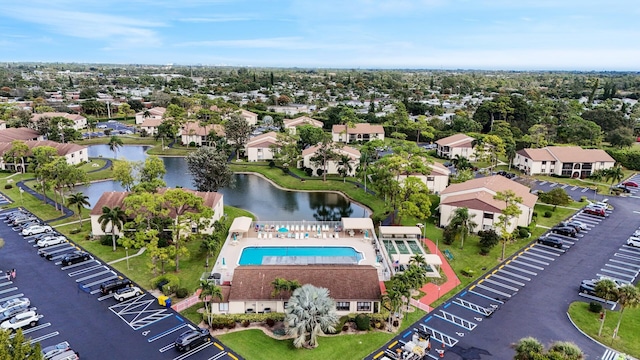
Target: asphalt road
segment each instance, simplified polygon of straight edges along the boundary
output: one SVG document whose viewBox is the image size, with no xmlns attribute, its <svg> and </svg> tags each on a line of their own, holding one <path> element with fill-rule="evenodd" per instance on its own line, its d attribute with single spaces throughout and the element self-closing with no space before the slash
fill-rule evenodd
<svg viewBox="0 0 640 360">
<path fill-rule="evenodd" d="M 25 329 L 25 335 L 41 343 L 42 347 L 68 341 L 73 349 L 81 354 L 81 359 L 206 359 L 211 360 L 240 358 L 214 338 L 207 344 L 183 354 L 173 348 L 173 342 L 180 333 L 195 325 L 171 309 L 160 306 L 156 298 L 147 293 L 138 298 L 119 303 L 110 295 L 102 297 L 99 292 L 99 284 L 109 278 L 113 278 L 122 275 L 96 259 L 65 267 L 60 266 L 60 259 L 63 254 L 75 250 L 71 244 L 55 245 L 45 249 L 55 255 L 52 261 L 48 261 L 39 256 L 31 237 L 25 238 L 0 220 L 0 235 L 5 241 L 5 246 L 0 252 L 0 269 L 5 270 L 14 268 L 18 271 L 15 281 L 9 282 L 5 279 L 0 279 L 0 303 L 12 298 L 28 297 L 43 317 L 35 328 Z"/>
<path fill-rule="evenodd" d="M 433 349 L 424 358 L 440 359 L 436 350 L 441 350 L 444 342 L 444 359 L 478 360 L 483 359 L 511 359 L 515 355 L 511 346 L 523 337 L 532 336 L 547 345 L 555 341 L 573 341 L 584 351 L 587 359 L 613 360 L 617 354 L 587 337 L 577 330 L 568 319 L 567 312 L 569 304 L 575 301 L 591 301 L 595 299 L 579 293 L 580 281 L 587 279 L 608 276 L 636 283 L 640 265 L 640 250 L 626 246 L 625 241 L 640 225 L 640 201 L 633 194 L 629 197 L 612 197 L 608 200 L 615 208 L 606 219 L 579 213 L 575 218 L 588 224 L 588 230 L 580 233 L 577 238 L 553 235 L 563 241 L 563 249 L 557 249 L 533 243 L 496 268 L 489 272 L 490 276 L 480 279 L 431 312 L 418 322 L 367 358 L 372 359 L 394 358 L 392 354 L 412 337 L 417 328 L 431 333 Z M 575 200 L 590 193 L 582 188 L 565 187 Z M 536 189 L 550 189 L 552 184 L 533 184 Z"/>
</svg>

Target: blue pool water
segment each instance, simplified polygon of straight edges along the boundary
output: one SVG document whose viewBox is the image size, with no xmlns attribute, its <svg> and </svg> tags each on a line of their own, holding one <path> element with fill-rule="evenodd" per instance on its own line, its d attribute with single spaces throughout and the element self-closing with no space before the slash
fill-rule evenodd
<svg viewBox="0 0 640 360">
<path fill-rule="evenodd" d="M 269 264 L 276 265 L 334 264 L 356 264 L 363 259 L 363 255 L 351 247 L 245 247 L 242 252 L 239 261 L 239 265 L 265 265 Z"/>
</svg>

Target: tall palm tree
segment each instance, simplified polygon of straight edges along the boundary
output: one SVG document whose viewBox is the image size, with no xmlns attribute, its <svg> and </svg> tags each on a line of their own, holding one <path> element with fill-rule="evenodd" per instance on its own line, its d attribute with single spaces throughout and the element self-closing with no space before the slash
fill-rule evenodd
<svg viewBox="0 0 640 360">
<path fill-rule="evenodd" d="M 478 224 L 472 220 L 477 214 L 470 214 L 468 208 L 463 207 L 461 208 L 457 208 L 451 216 L 450 225 L 452 225 L 456 235 L 461 237 L 461 244 L 460 248 L 462 249 L 464 245 L 464 241 L 467 237 L 474 229 Z"/>
<path fill-rule="evenodd" d="M 121 146 L 122 148 L 123 143 L 122 139 L 117 136 L 113 135 L 110 139 L 108 143 L 109 148 L 113 153 L 114 151 L 114 159 L 117 158 L 117 151 Z"/>
<path fill-rule="evenodd" d="M 339 160 L 339 166 L 338 171 L 343 178 L 343 183 L 346 182 L 346 177 L 353 171 L 353 167 L 351 163 L 351 158 L 347 155 L 340 155 Z"/>
<path fill-rule="evenodd" d="M 615 301 L 617 298 L 617 286 L 615 282 L 610 279 L 600 279 L 596 284 L 594 290 L 596 295 L 601 298 L 608 301 Z M 602 329 L 604 322 L 604 318 L 600 326 L 598 334 L 599 337 L 601 335 Z M 603 307 L 604 313 L 606 319 L 606 307 Z"/>
<path fill-rule="evenodd" d="M 101 225 L 102 230 L 105 232 L 108 225 L 111 225 L 111 233 L 112 237 L 113 251 L 116 251 L 116 243 L 115 234 L 118 229 L 122 229 L 124 224 L 126 220 L 126 215 L 124 211 L 119 207 L 110 208 L 105 205 L 102 209 L 102 213 L 98 219 L 98 221 Z"/>
<path fill-rule="evenodd" d="M 216 298 L 222 301 L 223 299 L 221 288 L 212 281 L 208 280 L 200 280 L 200 287 L 202 290 L 199 296 L 200 299 L 204 300 L 205 311 L 207 318 L 208 325 L 211 326 L 212 319 L 213 315 L 212 307 L 213 303 Z"/>
<path fill-rule="evenodd" d="M 624 173 L 620 165 L 621 164 L 616 164 L 616 166 L 612 168 L 607 170 L 605 176 L 606 180 L 611 182 L 612 185 L 621 181 L 624 177 Z"/>
<path fill-rule="evenodd" d="M 640 293 L 636 287 L 631 284 L 622 286 L 618 289 L 617 294 L 617 301 L 620 306 L 620 312 L 617 324 L 615 329 L 613 333 L 613 339 L 617 336 L 621 322 L 624 310 L 627 308 L 634 308 L 640 305 Z"/>
<path fill-rule="evenodd" d="M 393 322 L 392 317 L 395 313 L 397 313 L 399 309 L 402 304 L 402 293 L 395 288 L 390 284 L 391 286 L 387 287 L 386 292 L 383 296 L 383 300 L 389 304 L 389 317 L 388 321 L 389 327 L 389 331 L 392 331 L 392 326 Z"/>
<path fill-rule="evenodd" d="M 82 228 L 82 211 L 85 207 L 89 207 L 91 205 L 88 200 L 90 198 L 81 192 L 77 192 L 69 195 L 67 199 L 67 206 L 71 207 L 75 205 L 76 207 L 80 223 L 80 228 Z"/>
<path fill-rule="evenodd" d="M 338 317 L 335 311 L 335 301 L 329 297 L 329 289 L 316 287 L 310 284 L 305 284 L 294 291 L 286 306 L 285 313 L 285 322 L 288 326 L 287 333 L 294 336 L 293 344 L 296 348 L 300 348 L 306 345 L 313 348 L 318 347 L 318 336 L 327 332 L 335 332 L 334 325 L 338 322 Z"/>
</svg>

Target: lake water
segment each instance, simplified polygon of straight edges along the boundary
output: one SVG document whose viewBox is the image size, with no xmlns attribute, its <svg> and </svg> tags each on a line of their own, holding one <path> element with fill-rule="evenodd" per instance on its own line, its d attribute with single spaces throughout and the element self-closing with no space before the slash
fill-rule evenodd
<svg viewBox="0 0 640 360">
<path fill-rule="evenodd" d="M 235 188 L 221 188 L 220 192 L 224 195 L 224 204 L 241 208 L 251 212 L 261 220 L 303 220 L 336 221 L 344 217 L 364 217 L 369 215 L 368 211 L 356 204 L 352 203 L 345 197 L 338 193 L 322 192 L 303 192 L 282 190 L 259 176 L 247 174 L 235 174 Z M 192 182 L 185 159 L 181 157 L 161 157 L 165 165 L 167 172 L 164 179 L 169 187 L 181 186 L 187 188 L 193 188 Z M 113 181 L 106 181 L 91 184 L 87 187 L 76 187 L 77 191 L 81 191 L 89 197 L 89 201 L 93 207 L 103 192 L 124 190 L 119 184 Z M 118 150 L 117 157 L 135 161 L 145 160 L 148 146 L 123 146 Z M 107 145 L 93 145 L 88 148 L 88 157 L 98 157 L 113 158 L 114 154 Z"/>
</svg>

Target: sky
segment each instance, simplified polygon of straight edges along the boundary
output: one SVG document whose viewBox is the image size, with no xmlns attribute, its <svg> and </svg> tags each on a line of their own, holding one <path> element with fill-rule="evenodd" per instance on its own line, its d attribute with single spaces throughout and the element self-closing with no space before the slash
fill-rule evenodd
<svg viewBox="0 0 640 360">
<path fill-rule="evenodd" d="M 1 0 L 0 5 L 0 62 L 60 62 L 126 64 L 155 64 L 364 69 L 371 68 L 394 69 L 431 69 L 640 71 L 640 8 L 635 0 L 604 1 L 596 0 L 259 0 Z"/>
</svg>

